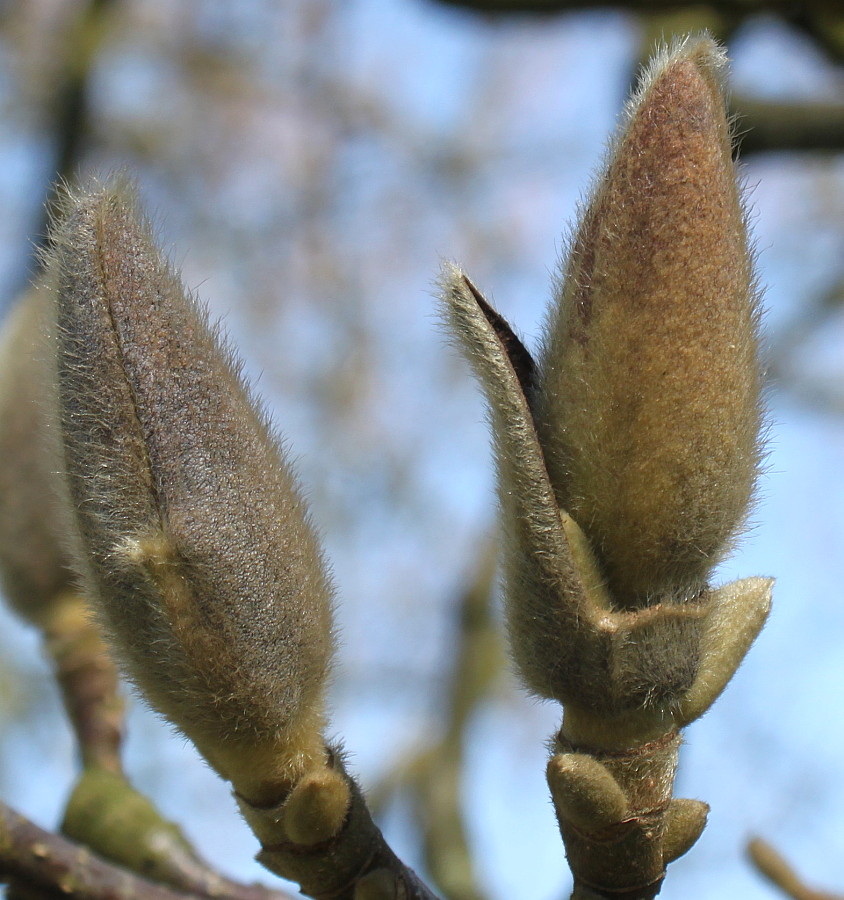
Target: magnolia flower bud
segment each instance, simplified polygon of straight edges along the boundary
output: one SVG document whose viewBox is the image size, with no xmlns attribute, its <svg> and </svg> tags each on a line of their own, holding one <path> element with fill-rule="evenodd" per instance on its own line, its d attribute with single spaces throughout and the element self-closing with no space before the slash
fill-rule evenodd
<svg viewBox="0 0 844 900">
<path fill-rule="evenodd" d="M 734 171 L 721 83 L 724 55 L 705 37 L 679 43 L 656 56 L 628 110 L 625 123 L 574 238 L 538 365 L 510 327 L 457 267 L 445 267 L 442 296 L 450 326 L 483 385 L 489 408 L 498 474 L 507 616 L 514 660 L 526 685 L 537 694 L 563 702 L 566 711 L 546 773 L 575 882 L 574 896 L 656 896 L 669 863 L 691 848 L 706 824 L 707 804 L 671 798 L 683 726 L 701 715 L 725 687 L 770 610 L 771 579 L 749 578 L 712 590 L 707 578 L 745 519 L 759 465 L 760 373 L 757 352 L 758 305 L 743 212 Z"/>
<path fill-rule="evenodd" d="M 506 322 L 457 267 L 445 267 L 442 293 L 449 323 L 480 380 L 488 400 L 498 473 L 507 615 L 513 655 L 525 683 L 536 693 L 566 703 L 568 720 L 596 741 L 614 743 L 663 734 L 667 722 L 684 723 L 701 714 L 724 687 L 768 614 L 771 581 L 751 578 L 712 592 L 706 578 L 745 518 L 759 464 L 760 370 L 757 355 L 758 304 L 743 213 L 733 166 L 721 85 L 722 52 L 706 36 L 679 44 L 657 55 L 627 113 L 626 122 L 574 240 L 538 365 Z"/>
<path fill-rule="evenodd" d="M 288 784 L 325 753 L 321 734 L 323 693 L 332 649 L 332 589 L 302 497 L 265 416 L 257 408 L 239 374 L 239 363 L 156 248 L 149 225 L 139 217 L 132 189 L 119 181 L 69 200 L 67 216 L 56 232 L 52 265 L 58 285 L 53 321 L 55 403 L 67 495 L 76 530 L 76 559 L 93 602 L 131 676 L 150 702 L 191 738 L 208 760 L 243 792 L 271 777 Z"/>
<path fill-rule="evenodd" d="M 725 54 L 705 36 L 664 51 L 655 58 L 627 110 L 624 123 L 574 237 L 549 322 L 537 380 L 535 415 L 549 473 L 559 504 L 579 523 L 597 554 L 614 602 L 635 607 L 666 598 L 686 599 L 698 593 L 746 518 L 760 460 L 760 371 L 757 346 L 759 306 L 743 207 L 736 179 L 723 91 Z"/>
</svg>

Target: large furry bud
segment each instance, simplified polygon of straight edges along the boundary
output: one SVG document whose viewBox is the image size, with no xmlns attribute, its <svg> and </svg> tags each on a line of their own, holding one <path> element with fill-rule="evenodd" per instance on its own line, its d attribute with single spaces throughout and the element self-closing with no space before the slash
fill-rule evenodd
<svg viewBox="0 0 844 900">
<path fill-rule="evenodd" d="M 55 406 L 67 498 L 76 540 L 73 553 L 93 602 L 132 678 L 149 701 L 192 739 L 206 758 L 248 796 L 259 797 L 268 782 L 287 785 L 323 757 L 323 695 L 332 647 L 332 589 L 300 491 L 268 423 L 239 375 L 239 363 L 156 247 L 150 227 L 139 214 L 132 188 L 118 179 L 89 193 L 69 198 L 65 217 L 57 228 L 51 269 L 58 284 L 53 325 Z"/>
<path fill-rule="evenodd" d="M 582 527 L 598 557 L 615 603 L 637 606 L 671 597 L 685 599 L 699 592 L 746 517 L 760 459 L 760 370 L 757 347 L 758 301 L 743 207 L 735 173 L 723 89 L 726 58 L 712 40 L 703 36 L 665 50 L 653 60 L 628 108 L 624 123 L 574 237 L 547 330 L 546 343 L 540 361 L 535 413 L 551 480 L 560 503 Z"/>
<path fill-rule="evenodd" d="M 443 296 L 449 323 L 481 382 L 488 400 L 497 461 L 508 623 L 513 654 L 524 681 L 536 693 L 603 716 L 635 709 L 638 729 L 655 709 L 657 732 L 667 717 L 685 721 L 701 713 L 722 689 L 768 614 L 771 583 L 765 579 L 750 579 L 710 591 L 707 578 L 745 520 L 760 461 L 760 369 L 757 346 L 758 304 L 744 214 L 734 168 L 722 86 L 724 55 L 710 38 L 700 36 L 662 51 L 647 70 L 578 227 L 552 310 L 544 350 L 537 364 L 506 322 L 458 268 L 445 268 Z"/>
</svg>

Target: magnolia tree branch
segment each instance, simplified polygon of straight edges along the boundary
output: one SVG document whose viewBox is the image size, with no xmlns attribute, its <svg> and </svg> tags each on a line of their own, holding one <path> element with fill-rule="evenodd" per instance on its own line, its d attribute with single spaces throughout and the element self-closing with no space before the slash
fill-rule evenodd
<svg viewBox="0 0 844 900">
<path fill-rule="evenodd" d="M 659 893 L 668 864 L 691 848 L 705 825 L 708 807 L 698 800 L 671 797 L 683 727 L 698 718 L 720 694 L 764 622 L 770 605 L 771 579 L 750 578 L 713 590 L 707 583 L 714 565 L 744 521 L 760 463 L 760 368 L 757 349 L 758 303 L 724 100 L 725 56 L 709 37 L 674 42 L 648 65 L 568 249 L 540 356 L 535 360 L 505 320 L 458 267 L 444 267 L 442 296 L 447 321 L 485 390 L 495 445 L 503 537 L 503 571 L 511 653 L 527 688 L 564 706 L 563 724 L 554 740 L 546 775 L 575 882 L 573 900 L 649 900 Z"/>
<path fill-rule="evenodd" d="M 329 750 L 327 770 L 343 779 L 346 788 L 347 806 L 341 823 L 331 831 L 323 824 L 330 818 L 335 786 L 322 772 L 303 777 L 278 806 L 258 807 L 240 797 L 241 812 L 263 847 L 257 859 L 269 870 L 298 883 L 303 894 L 318 900 L 437 900 L 436 896 L 392 851 L 371 816 L 360 788 L 346 773 L 339 755 Z M 309 831 L 325 832 L 321 840 L 302 840 Z"/>
<path fill-rule="evenodd" d="M 574 897 L 649 900 L 659 892 L 668 864 L 690 849 L 706 824 L 706 803 L 671 797 L 682 728 L 700 716 L 720 694 L 766 619 L 773 580 L 753 577 L 713 590 L 708 579 L 743 525 L 762 459 L 758 298 L 724 99 L 726 56 L 708 36 L 674 42 L 649 64 L 576 230 L 557 287 L 542 354 L 536 358 L 458 267 L 443 272 L 443 303 L 451 327 L 485 389 L 496 450 L 506 606 L 512 656 L 527 688 L 564 706 L 546 775 L 575 882 Z M 317 900 L 434 900 L 434 895 L 388 847 L 339 751 L 327 744 L 326 690 L 335 648 L 335 589 L 293 469 L 228 347 L 160 251 L 126 178 L 116 178 L 64 198 L 42 281 L 9 320 L 0 357 L 0 436 L 7 442 L 0 494 L 0 559 L 17 609 L 37 586 L 45 603 L 74 568 L 124 669 L 149 702 L 181 731 L 234 790 L 243 814 L 262 846 L 258 860 Z M 124 864 L 145 872 L 150 859 L 160 880 L 220 892 L 169 863 L 190 849 L 142 797 L 125 793 L 122 773 L 89 766 L 69 806 L 63 827 L 90 846 L 105 848 Z M 457 671 L 441 789 L 453 793 L 460 774 L 459 737 L 475 696 L 488 676 L 466 661 Z M 38 860 L 63 891 L 75 892 L 89 851 L 65 856 L 49 844 Z M 44 528 L 44 497 L 58 506 L 69 538 Z M 467 597 L 465 644 L 485 634 L 468 627 L 475 607 Z M 131 848 L 161 846 L 160 856 L 132 855 Z M 462 842 L 460 815 L 448 814 L 452 834 Z"/>
<path fill-rule="evenodd" d="M 28 892 L 61 896 L 75 900 L 195 900 L 203 895 L 177 892 L 113 865 L 91 852 L 88 848 L 39 827 L 0 802 L 0 880 L 19 884 Z M 234 900 L 292 900 L 290 895 L 257 887 L 244 889 L 233 894 L 227 893 L 224 881 L 220 893 L 206 893 L 205 897 L 230 898 Z"/>
<path fill-rule="evenodd" d="M 150 801 L 132 787 L 122 774 L 96 769 L 87 769 L 78 782 L 67 805 L 62 826 L 63 835 L 91 849 L 110 862 L 182 892 L 229 900 L 278 900 L 286 896 L 256 884 L 247 885 L 226 878 L 210 867 L 199 855 L 176 825 L 164 819 Z"/>
</svg>

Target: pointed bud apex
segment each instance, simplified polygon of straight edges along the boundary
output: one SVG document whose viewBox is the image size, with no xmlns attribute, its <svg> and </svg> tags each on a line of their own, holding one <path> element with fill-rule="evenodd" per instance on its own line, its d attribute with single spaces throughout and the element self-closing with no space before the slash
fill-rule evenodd
<svg viewBox="0 0 844 900">
<path fill-rule="evenodd" d="M 132 190 L 119 181 L 70 200 L 68 215 L 55 236 L 54 269 L 59 280 L 54 327 L 57 418 L 62 438 L 69 508 L 74 511 L 80 561 L 88 590 L 130 674 L 152 704 L 186 733 L 216 768 L 248 793 L 257 764 L 287 767 L 291 778 L 322 756 L 322 697 L 331 654 L 331 587 L 301 496 L 265 417 L 258 411 L 239 374 L 239 364 L 156 248 L 149 226 L 140 219 Z"/>
<path fill-rule="evenodd" d="M 747 513 L 760 460 L 760 369 L 757 357 L 758 302 L 743 210 L 734 168 L 723 91 L 725 57 L 713 41 L 704 37 L 685 41 L 658 56 L 648 70 L 573 240 L 539 368 L 535 414 L 550 476 L 560 504 L 581 525 L 603 566 L 611 594 L 619 604 L 636 606 L 662 598 L 686 598 L 698 592 L 740 528 Z"/>
</svg>

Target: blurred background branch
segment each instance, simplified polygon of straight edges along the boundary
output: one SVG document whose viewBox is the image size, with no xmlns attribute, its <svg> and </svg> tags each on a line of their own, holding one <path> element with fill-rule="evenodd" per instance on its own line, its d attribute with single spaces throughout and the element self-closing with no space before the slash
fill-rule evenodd
<svg viewBox="0 0 844 900">
<path fill-rule="evenodd" d="M 795 872 L 784 859 L 770 844 L 759 838 L 753 838 L 748 845 L 748 856 L 759 872 L 787 896 L 795 900 L 841 900 L 841 895 L 828 893 L 813 889 L 804 884 Z"/>
<path fill-rule="evenodd" d="M 55 185 L 71 182 L 83 157 L 90 130 L 90 79 L 92 68 L 96 63 L 107 28 L 108 15 L 116 0 L 89 0 L 77 7 L 67 25 L 67 34 L 56 71 L 53 97 L 47 101 L 47 111 L 54 128 L 54 175 L 48 187 L 42 222 L 36 233 L 36 248 L 46 241 L 48 220 L 53 216 L 56 199 L 52 192 Z"/>
<path fill-rule="evenodd" d="M 229 896 L 226 883 L 217 884 L 211 892 L 195 894 L 174 891 L 115 866 L 91 853 L 89 848 L 43 830 L 0 802 L 0 881 L 22 886 L 20 897 L 73 897 L 95 900 L 197 900 L 201 897 L 230 897 L 234 900 L 291 900 L 289 895 L 256 887 Z"/>
<path fill-rule="evenodd" d="M 480 900 L 484 895 L 477 881 L 462 800 L 465 759 L 465 742 L 470 720 L 480 705 L 486 701 L 500 675 L 505 655 L 499 627 L 493 614 L 496 580 L 497 540 L 490 540 L 479 548 L 477 568 L 472 578 L 462 589 L 454 607 L 456 636 L 454 657 L 448 680 L 439 737 L 408 757 L 399 759 L 372 790 L 371 799 L 374 811 L 383 811 L 386 805 L 402 793 L 409 795 L 411 814 L 423 838 L 423 859 L 436 889 L 448 900 Z"/>
<path fill-rule="evenodd" d="M 705 3 L 687 2 L 680 0 L 620 0 L 614 3 L 607 0 L 437 0 L 443 3 L 492 15 L 551 15 L 578 10 L 620 8 L 643 16 L 668 14 L 722 16 L 737 24 L 750 17 L 766 14 L 778 17 L 785 23 L 799 29 L 812 39 L 834 60 L 841 62 L 844 58 L 844 15 L 837 0 L 804 0 L 798 4 L 787 0 L 709 0 Z"/>
</svg>

